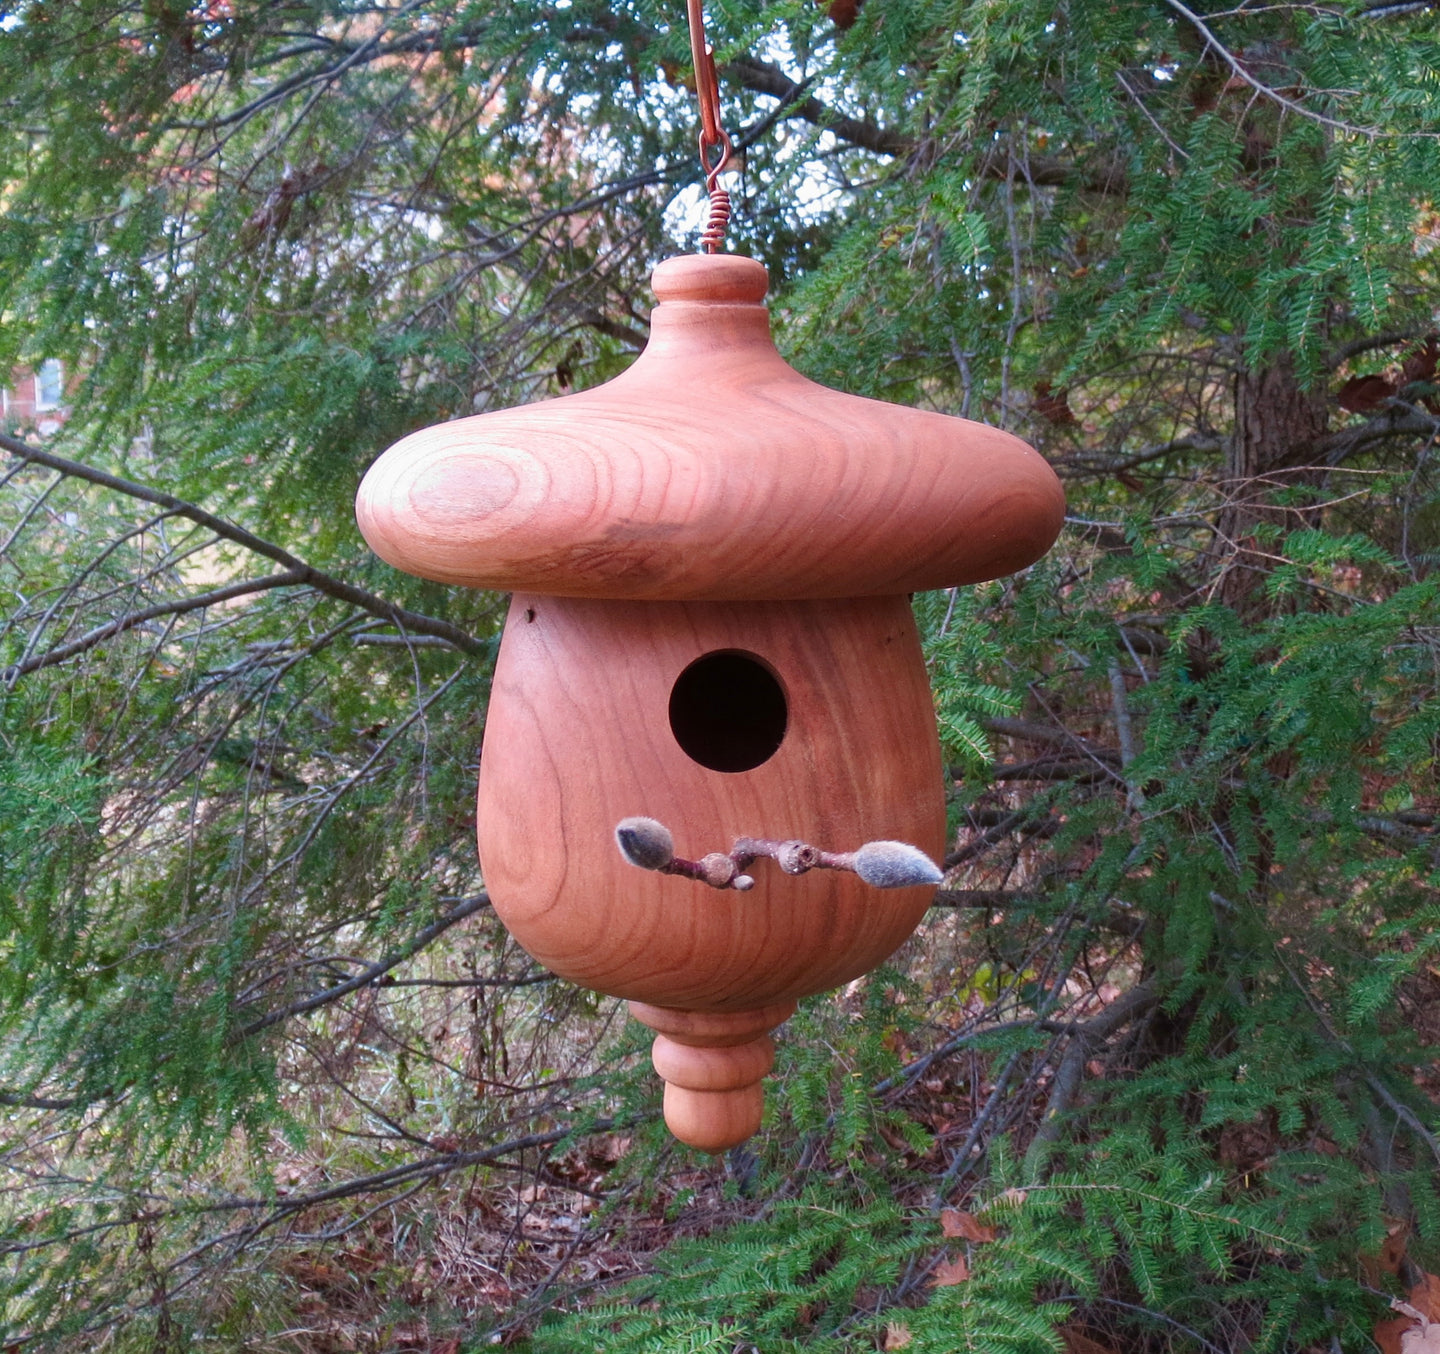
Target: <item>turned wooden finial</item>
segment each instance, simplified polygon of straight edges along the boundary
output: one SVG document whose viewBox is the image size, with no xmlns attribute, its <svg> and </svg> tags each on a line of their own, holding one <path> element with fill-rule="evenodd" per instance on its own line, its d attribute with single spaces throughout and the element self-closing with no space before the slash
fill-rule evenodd
<svg viewBox="0 0 1440 1354">
<path fill-rule="evenodd" d="M 628 1005 L 633 1017 L 657 1032 L 652 1049 L 652 1064 L 665 1083 L 664 1110 L 667 1125 L 676 1138 L 700 1150 L 712 1153 L 726 1151 L 759 1131 L 763 1110 L 762 1078 L 773 1068 L 776 1048 L 768 1033 L 795 1013 L 796 1003 L 792 1000 L 745 1012 L 692 1012 L 633 1002 Z"/>
</svg>

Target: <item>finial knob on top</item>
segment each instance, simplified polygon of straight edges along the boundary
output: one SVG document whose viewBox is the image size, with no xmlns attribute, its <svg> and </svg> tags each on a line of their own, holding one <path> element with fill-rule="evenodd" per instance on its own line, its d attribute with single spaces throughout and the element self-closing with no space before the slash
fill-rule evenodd
<svg viewBox="0 0 1440 1354">
<path fill-rule="evenodd" d="M 651 284 L 659 303 L 690 301 L 729 304 L 759 304 L 764 301 L 768 288 L 768 270 L 757 260 L 740 255 L 717 254 L 679 256 L 660 263 L 652 273 Z"/>
</svg>

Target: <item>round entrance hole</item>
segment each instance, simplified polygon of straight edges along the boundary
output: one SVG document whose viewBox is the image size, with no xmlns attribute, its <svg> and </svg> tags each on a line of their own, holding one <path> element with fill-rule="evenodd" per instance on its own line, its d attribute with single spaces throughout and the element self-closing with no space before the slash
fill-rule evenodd
<svg viewBox="0 0 1440 1354">
<path fill-rule="evenodd" d="M 723 772 L 743 772 L 762 765 L 779 749 L 787 728 L 788 710 L 785 694 L 774 672 L 758 657 L 738 650 L 711 653 L 691 663 L 674 683 L 669 703 L 669 722 L 679 746 L 693 760 L 706 768 Z"/>
</svg>

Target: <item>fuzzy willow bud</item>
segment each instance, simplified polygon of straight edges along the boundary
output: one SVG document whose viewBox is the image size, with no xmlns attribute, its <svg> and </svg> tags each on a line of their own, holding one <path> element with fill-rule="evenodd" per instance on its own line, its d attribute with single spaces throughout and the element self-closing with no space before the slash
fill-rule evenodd
<svg viewBox="0 0 1440 1354">
<path fill-rule="evenodd" d="M 853 870 L 865 883 L 878 888 L 895 888 L 940 884 L 944 874 L 927 855 L 917 848 L 903 842 L 882 840 L 864 844 L 854 853 Z"/>
<path fill-rule="evenodd" d="M 663 824 L 652 818 L 636 816 L 624 819 L 615 827 L 615 837 L 620 850 L 629 863 L 643 869 L 662 870 L 669 866 L 674 858 L 674 841 L 671 833 Z"/>
</svg>

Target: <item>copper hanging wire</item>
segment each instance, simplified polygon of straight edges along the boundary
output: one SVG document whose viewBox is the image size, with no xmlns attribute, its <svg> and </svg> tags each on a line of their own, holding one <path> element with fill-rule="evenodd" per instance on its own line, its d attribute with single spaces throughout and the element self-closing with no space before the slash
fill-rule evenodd
<svg viewBox="0 0 1440 1354">
<path fill-rule="evenodd" d="M 698 140 L 700 161 L 709 199 L 709 216 L 701 237 L 701 246 L 705 253 L 717 253 L 723 243 L 731 212 L 731 198 L 719 182 L 719 176 L 728 167 L 733 148 L 729 137 L 720 125 L 720 115 L 718 83 L 712 47 L 706 42 L 701 0 L 687 0 L 687 12 L 701 123 Z"/>
</svg>

